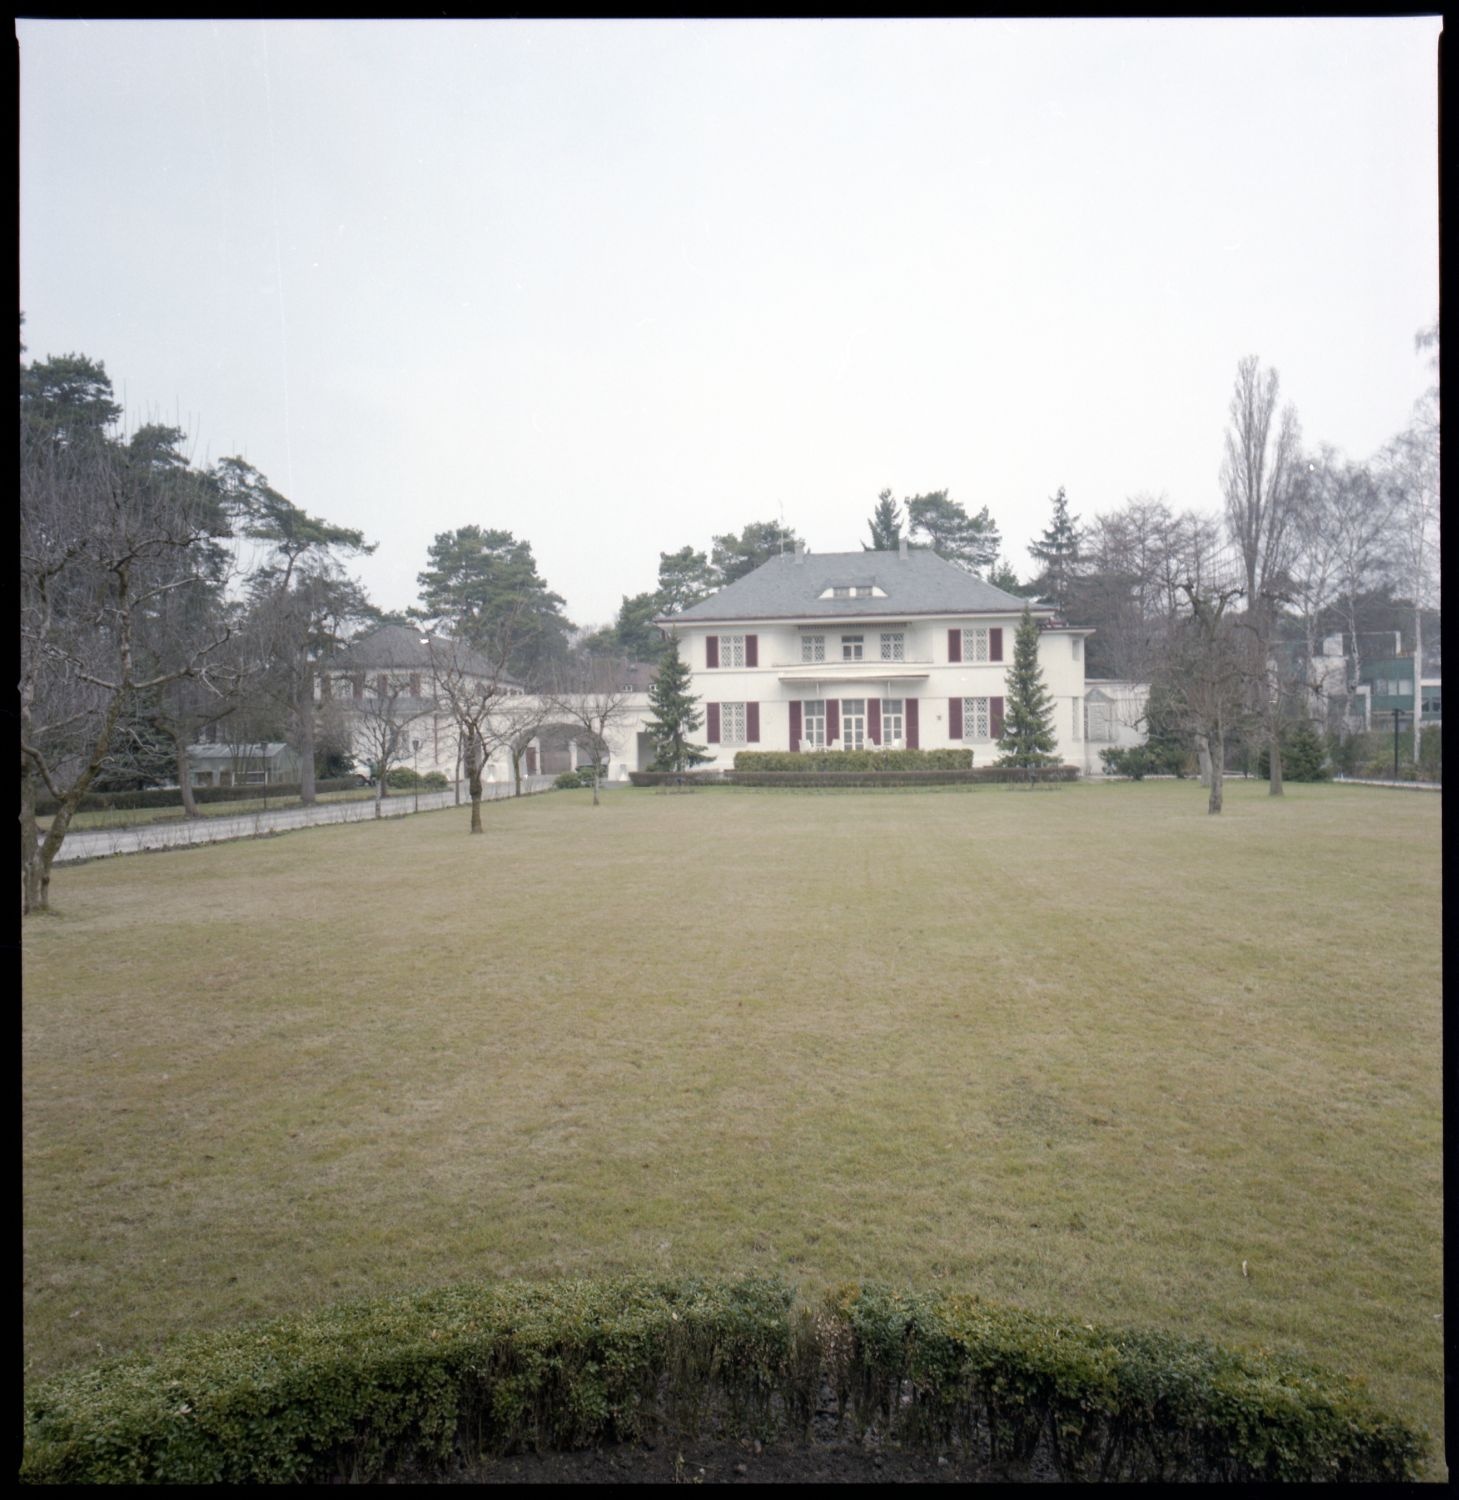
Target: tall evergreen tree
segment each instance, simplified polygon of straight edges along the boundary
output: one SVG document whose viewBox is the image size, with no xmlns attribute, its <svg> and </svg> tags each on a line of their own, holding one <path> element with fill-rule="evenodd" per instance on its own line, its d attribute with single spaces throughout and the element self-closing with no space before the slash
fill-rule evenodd
<svg viewBox="0 0 1459 1500">
<path fill-rule="evenodd" d="M 655 717 L 644 726 L 654 741 L 655 757 L 651 769 L 658 771 L 683 771 L 709 759 L 706 746 L 691 743 L 688 737 L 699 730 L 702 720 L 697 708 L 698 699 L 689 693 L 691 677 L 688 665 L 680 656 L 677 636 L 672 636 L 666 646 L 658 673 L 649 690 L 649 701 Z"/>
<path fill-rule="evenodd" d="M 919 539 L 940 556 L 972 572 L 981 574 L 994 565 L 1001 547 L 1001 535 L 986 506 L 976 515 L 970 516 L 961 504 L 951 500 L 946 489 L 912 497 L 905 501 L 909 535 L 914 542 Z"/>
<path fill-rule="evenodd" d="M 885 489 L 878 495 L 878 503 L 869 521 L 870 542 L 862 544 L 864 550 L 897 550 L 901 539 L 901 519 L 900 506 L 894 501 L 891 489 Z"/>
<path fill-rule="evenodd" d="M 666 613 L 679 613 L 708 597 L 721 586 L 718 575 L 705 553 L 687 545 L 674 553 L 660 552 L 657 598 L 660 609 Z"/>
<path fill-rule="evenodd" d="M 1053 697 L 1046 687 L 1038 658 L 1039 630 L 1026 605 L 1015 638 L 1013 667 L 1009 676 L 998 765 L 1033 768 L 1057 763 L 1053 722 Z"/>
<path fill-rule="evenodd" d="M 1038 596 L 1050 599 L 1062 615 L 1068 606 L 1071 584 L 1077 573 L 1080 561 L 1080 537 L 1077 517 L 1070 518 L 1065 490 L 1062 485 L 1051 499 L 1053 513 L 1050 525 L 1038 540 L 1030 544 L 1028 551 L 1043 567 L 1035 583 Z"/>
<path fill-rule="evenodd" d="M 716 587 L 722 587 L 753 571 L 774 556 L 788 549 L 797 539 L 795 531 L 775 521 L 747 524 L 740 534 L 730 533 L 712 538 L 711 564 L 717 575 Z"/>
<path fill-rule="evenodd" d="M 1008 560 L 1000 558 L 988 573 L 987 580 L 991 585 L 1015 596 L 1023 597 L 1026 592 Z"/>
<path fill-rule="evenodd" d="M 510 636 L 512 649 L 506 665 L 509 672 L 524 679 L 540 678 L 566 659 L 569 624 L 562 613 L 564 599 L 549 589 L 539 574 L 529 541 L 518 541 L 511 532 L 472 525 L 436 535 L 428 553 L 429 566 L 417 576 L 425 616 L 452 619 L 458 632 L 473 648 L 493 654 L 500 639 Z"/>
</svg>

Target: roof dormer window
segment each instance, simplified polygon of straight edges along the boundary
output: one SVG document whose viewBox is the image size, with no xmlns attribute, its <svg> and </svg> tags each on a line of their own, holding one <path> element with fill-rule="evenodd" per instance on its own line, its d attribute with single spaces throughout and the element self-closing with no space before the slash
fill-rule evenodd
<svg viewBox="0 0 1459 1500">
<path fill-rule="evenodd" d="M 828 599 L 882 598 L 886 597 L 885 591 L 873 583 L 863 582 L 859 583 L 830 585 L 824 589 L 818 597 Z"/>
</svg>

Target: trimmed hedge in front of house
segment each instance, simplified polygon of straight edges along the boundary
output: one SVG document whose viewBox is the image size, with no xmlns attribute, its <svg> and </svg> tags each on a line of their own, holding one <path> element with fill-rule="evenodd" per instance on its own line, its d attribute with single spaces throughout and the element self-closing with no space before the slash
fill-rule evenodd
<svg viewBox="0 0 1459 1500">
<path fill-rule="evenodd" d="M 736 770 L 724 773 L 725 783 L 741 786 L 801 788 L 896 786 L 926 786 L 960 784 L 1056 784 L 1078 780 L 1079 770 L 1075 766 L 1059 765 L 1029 770 L 998 766 L 959 770 L 782 772 Z"/>
<path fill-rule="evenodd" d="M 734 772 L 783 772 L 787 773 L 893 771 L 967 770 L 973 767 L 973 750 L 961 748 L 936 749 L 870 749 L 837 751 L 817 750 L 800 752 L 739 750 L 734 757 Z"/>
<path fill-rule="evenodd" d="M 182 811 L 182 795 L 178 786 L 108 793 L 87 793 L 80 801 L 77 811 L 134 810 L 149 808 L 175 808 Z M 260 784 L 193 787 L 193 799 L 198 804 L 271 798 L 298 798 L 301 791 L 300 783 Z M 360 789 L 363 784 L 357 776 L 315 780 L 315 790 L 319 793 Z M 56 812 L 58 804 L 54 798 L 42 798 L 36 803 L 37 816 L 50 816 Z"/>
<path fill-rule="evenodd" d="M 313 1315 L 174 1340 L 158 1355 L 139 1355 L 54 1377 L 27 1392 L 21 1481 L 61 1483 L 269 1483 L 372 1478 L 407 1460 L 445 1471 L 456 1458 L 528 1446 L 551 1449 L 635 1438 L 661 1427 L 691 1433 L 711 1411 L 748 1436 L 808 1432 L 823 1379 L 831 1382 L 842 1412 L 860 1432 L 873 1423 L 895 1441 L 984 1444 L 995 1461 L 1017 1465 L 1042 1452 L 1064 1480 L 1409 1480 L 1419 1478 L 1429 1445 L 1425 1434 L 1376 1408 L 1358 1383 L 1284 1355 L 1236 1352 L 1180 1336 L 1059 1322 L 964 1295 L 903 1293 L 873 1286 L 843 1288 L 818 1308 L 796 1307 L 793 1292 L 776 1278 L 752 1277 L 729 1283 L 641 1278 L 536 1284 L 468 1285 L 411 1297 L 339 1305 Z"/>
<path fill-rule="evenodd" d="M 666 771 L 629 771 L 628 776 L 631 784 L 637 787 L 689 784 L 720 785 L 725 783 L 724 775 L 719 769 L 710 770 Z"/>
</svg>

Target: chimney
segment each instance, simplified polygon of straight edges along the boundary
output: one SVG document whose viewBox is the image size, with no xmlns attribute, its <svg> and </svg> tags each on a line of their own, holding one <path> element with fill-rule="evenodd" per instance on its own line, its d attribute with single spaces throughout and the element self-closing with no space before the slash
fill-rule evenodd
<svg viewBox="0 0 1459 1500">
<path fill-rule="evenodd" d="M 803 540 L 797 539 L 794 560 L 797 565 L 803 564 L 806 553 L 806 548 Z"/>
<path fill-rule="evenodd" d="M 899 538 L 899 559 L 905 562 L 909 556 L 909 543 L 907 537 L 904 535 Z"/>
</svg>

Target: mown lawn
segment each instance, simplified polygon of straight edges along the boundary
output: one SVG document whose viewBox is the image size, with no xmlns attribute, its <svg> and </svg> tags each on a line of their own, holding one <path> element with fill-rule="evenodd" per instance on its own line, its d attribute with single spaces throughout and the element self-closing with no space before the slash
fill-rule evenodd
<svg viewBox="0 0 1459 1500">
<path fill-rule="evenodd" d="M 24 1141 L 28 1369 L 42 1373 L 183 1329 L 455 1279 L 622 1271 L 778 1269 L 809 1293 L 850 1278 L 958 1285 L 1064 1317 L 1160 1325 L 1242 1344 L 1290 1347 L 1368 1379 L 1379 1398 L 1442 1432 L 1440 799 L 1435 795 L 1292 785 L 1282 801 L 1237 780 L 1219 820 L 1188 783 L 903 794 L 611 791 L 595 812 L 585 791 L 488 806 L 485 838 L 467 837 L 465 809 L 57 869 L 53 914 L 25 926 Z"/>
</svg>

